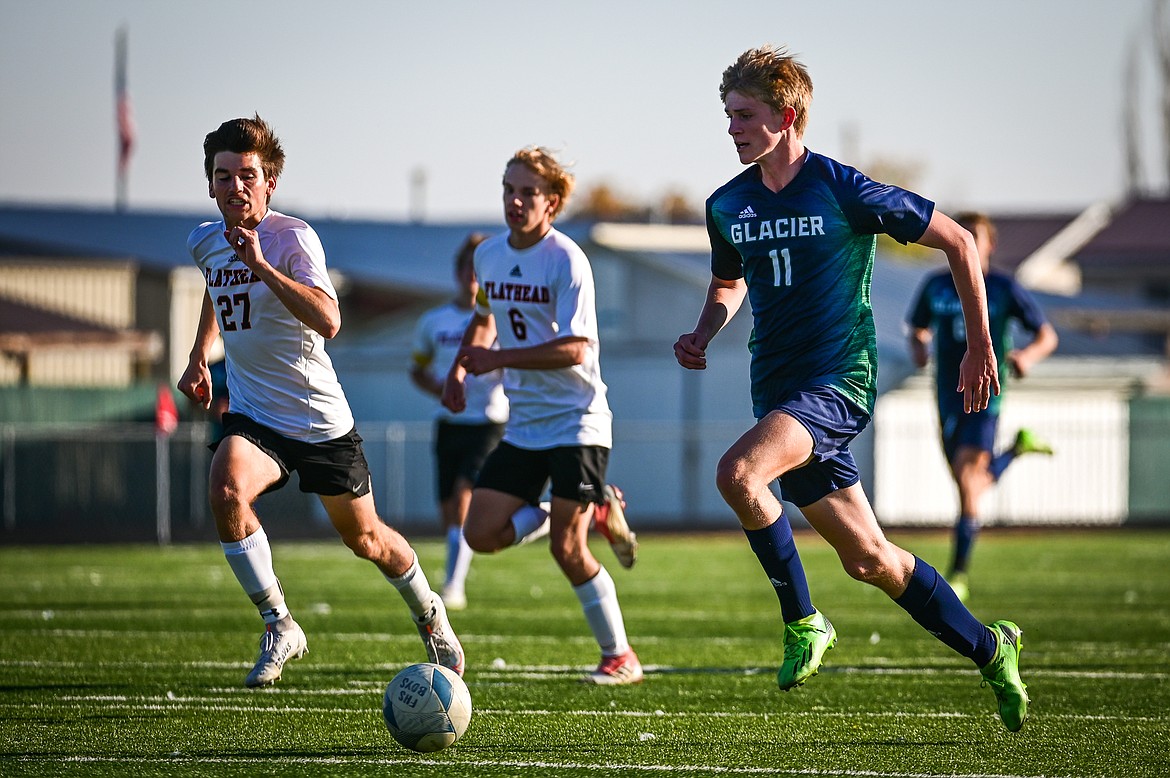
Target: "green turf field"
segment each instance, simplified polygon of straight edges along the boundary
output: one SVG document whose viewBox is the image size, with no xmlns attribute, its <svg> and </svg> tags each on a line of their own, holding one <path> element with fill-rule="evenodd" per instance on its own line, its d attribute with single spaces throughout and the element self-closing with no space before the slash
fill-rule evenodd
<svg viewBox="0 0 1170 778">
<path fill-rule="evenodd" d="M 270 528 L 277 568 L 294 614 L 308 633 L 310 654 L 289 666 L 275 689 L 244 689 L 262 626 L 214 544 L 168 548 L 87 546 L 0 548 L 0 775 L 162 775 L 643 776 L 764 775 L 797 776 L 1167 776 L 1170 767 L 1170 532 L 1108 531 L 984 532 L 976 555 L 971 608 L 983 621 L 1011 617 L 1025 630 L 1022 672 L 1033 700 L 1029 722 L 1015 735 L 1004 730 L 974 667 L 939 644 L 879 592 L 846 578 L 830 549 L 814 535 L 798 535 L 816 604 L 832 619 L 841 638 L 822 672 L 804 687 L 784 694 L 774 686 L 780 630 L 776 600 L 740 533 L 698 536 L 646 535 L 636 569 L 622 571 L 600 543 L 596 549 L 617 582 L 629 633 L 648 673 L 640 687 L 603 689 L 576 682 L 598 659 L 576 599 L 540 544 L 476 559 L 469 585 L 470 609 L 451 616 L 468 652 L 467 680 L 476 708 L 469 731 L 456 746 L 429 756 L 406 751 L 391 740 L 380 719 L 381 690 L 399 668 L 426 658 L 400 598 L 373 567 L 350 556 L 340 543 L 281 543 L 278 525 Z M 938 565 L 947 557 L 943 534 L 893 534 L 896 541 Z M 440 580 L 442 547 L 431 540 L 416 544 L 432 582 Z"/>
</svg>

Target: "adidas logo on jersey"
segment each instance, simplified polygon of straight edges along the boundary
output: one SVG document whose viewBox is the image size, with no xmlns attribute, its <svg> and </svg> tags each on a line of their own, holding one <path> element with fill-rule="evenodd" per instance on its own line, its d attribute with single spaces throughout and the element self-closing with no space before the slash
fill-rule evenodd
<svg viewBox="0 0 1170 778">
<path fill-rule="evenodd" d="M 512 269 L 509 274 L 512 277 L 522 277 L 522 273 L 519 265 L 515 265 Z"/>
<path fill-rule="evenodd" d="M 753 218 L 757 216 L 751 206 L 749 205 L 740 212 L 738 218 L 740 219 Z"/>
</svg>

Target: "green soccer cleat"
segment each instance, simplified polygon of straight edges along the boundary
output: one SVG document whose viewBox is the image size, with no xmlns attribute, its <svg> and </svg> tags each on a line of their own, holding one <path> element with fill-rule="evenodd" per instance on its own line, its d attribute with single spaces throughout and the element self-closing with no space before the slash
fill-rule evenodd
<svg viewBox="0 0 1170 778">
<path fill-rule="evenodd" d="M 1022 630 L 1011 621 L 1000 620 L 988 625 L 996 637 L 997 647 L 996 654 L 990 663 L 981 669 L 983 679 L 981 686 L 990 685 L 997 699 L 1001 719 L 1008 730 L 1014 732 L 1021 729 L 1027 717 L 1027 708 L 1029 701 L 1025 685 L 1020 678 L 1018 666 L 1019 656 L 1022 649 Z"/>
<path fill-rule="evenodd" d="M 786 691 L 802 684 L 818 672 L 826 652 L 835 646 L 837 638 L 834 627 L 819 611 L 810 616 L 784 625 L 784 659 L 777 675 L 777 682 L 780 689 Z"/>
<path fill-rule="evenodd" d="M 965 572 L 956 572 L 951 574 L 947 580 L 960 602 L 966 603 L 970 597 L 970 589 L 968 577 Z"/>
<path fill-rule="evenodd" d="M 1051 446 L 1026 428 L 1021 428 L 1018 432 L 1012 449 L 1017 456 L 1022 454 L 1035 453 L 1052 456 L 1054 452 Z"/>
</svg>

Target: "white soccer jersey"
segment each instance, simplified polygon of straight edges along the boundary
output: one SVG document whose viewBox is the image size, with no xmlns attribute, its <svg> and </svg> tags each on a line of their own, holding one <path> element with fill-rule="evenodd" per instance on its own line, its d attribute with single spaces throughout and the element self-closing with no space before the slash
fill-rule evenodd
<svg viewBox="0 0 1170 778">
<path fill-rule="evenodd" d="M 237 256 L 224 237 L 224 221 L 203 223 L 188 236 L 188 248 L 205 279 L 225 345 L 230 412 L 243 414 L 288 438 L 315 444 L 340 437 L 354 429 L 354 419 L 324 344 L 325 338 L 295 317 L 266 285 Z M 327 274 L 324 250 L 316 233 L 304 221 L 269 210 L 256 229 L 265 259 L 278 271 L 301 284 L 320 289 L 336 299 L 336 293 Z"/>
<path fill-rule="evenodd" d="M 504 386 L 511 406 L 504 441 L 524 449 L 545 449 L 562 446 L 612 446 L 612 415 L 606 399 L 607 389 L 601 377 L 593 274 L 586 255 L 571 239 L 553 228 L 537 245 L 520 251 L 509 246 L 507 233 L 496 235 L 476 247 L 475 268 L 480 287 L 476 309 L 481 315 L 493 314 L 501 349 L 535 346 L 568 335 L 588 338 L 585 359 L 581 365 L 551 370 L 505 369 Z"/>
<path fill-rule="evenodd" d="M 416 325 L 412 348 L 413 363 L 427 369 L 440 381 L 444 380 L 460 348 L 463 337 L 474 312 L 451 302 L 425 312 Z M 439 403 L 435 418 L 458 424 L 505 423 L 509 417 L 508 401 L 503 388 L 501 370 L 477 376 L 467 375 L 465 383 L 466 407 L 462 413 L 452 413 Z"/>
</svg>

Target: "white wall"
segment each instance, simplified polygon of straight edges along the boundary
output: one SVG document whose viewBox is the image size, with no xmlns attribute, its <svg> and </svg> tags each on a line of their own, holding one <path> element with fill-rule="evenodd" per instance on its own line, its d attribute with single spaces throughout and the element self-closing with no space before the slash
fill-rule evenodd
<svg viewBox="0 0 1170 778">
<path fill-rule="evenodd" d="M 997 452 L 1011 445 L 1020 426 L 1026 426 L 1054 446 L 1055 456 L 1032 454 L 1016 459 L 986 498 L 983 507 L 985 525 L 1090 524 L 1119 524 L 1126 516 L 1128 505 L 1128 413 L 1125 395 L 1110 389 L 1068 389 L 1060 391 L 1031 391 L 1018 387 L 1005 396 L 998 432 Z M 950 526 L 958 512 L 957 494 L 941 451 L 937 413 L 932 387 L 924 380 L 880 397 L 875 414 L 875 512 L 886 526 L 922 525 Z"/>
</svg>

